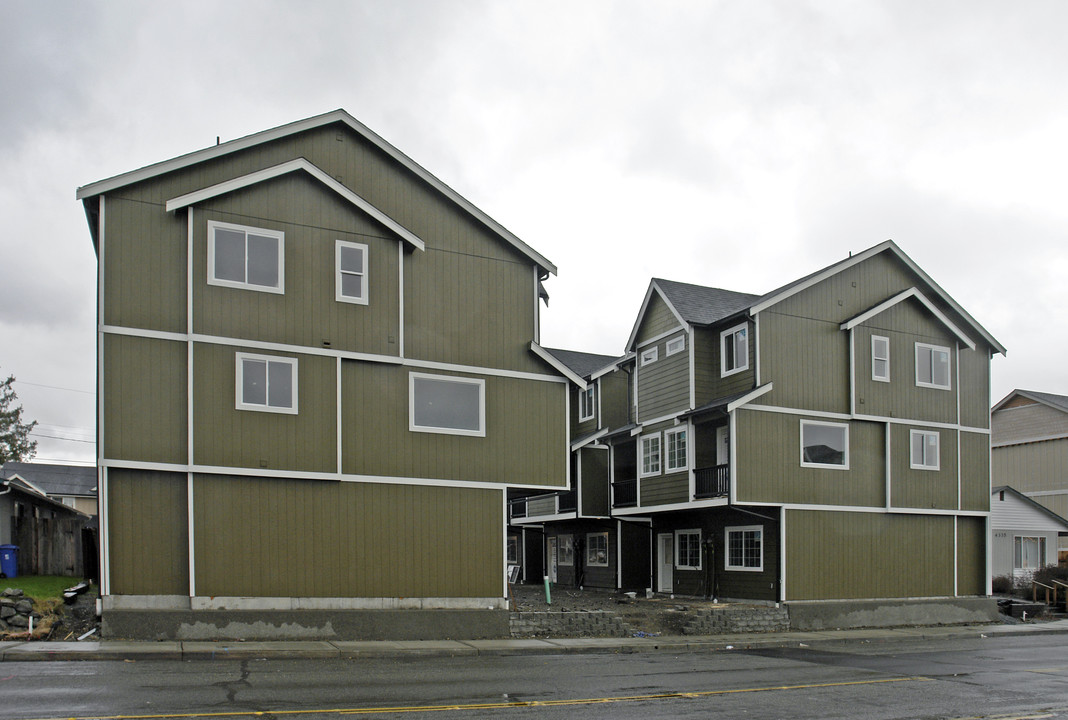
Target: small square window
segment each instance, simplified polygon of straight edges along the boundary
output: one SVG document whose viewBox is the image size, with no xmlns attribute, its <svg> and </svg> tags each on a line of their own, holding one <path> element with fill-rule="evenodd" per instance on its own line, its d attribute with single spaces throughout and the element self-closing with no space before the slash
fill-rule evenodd
<svg viewBox="0 0 1068 720">
<path fill-rule="evenodd" d="M 368 304 L 367 279 L 368 251 L 367 245 L 337 240 L 336 245 L 336 301 L 359 304 Z"/>
<path fill-rule="evenodd" d="M 685 342 L 686 338 L 685 335 L 681 335 L 668 341 L 666 345 L 666 356 L 670 356 L 685 350 Z"/>
<path fill-rule="evenodd" d="M 414 431 L 485 437 L 485 380 L 478 379 L 410 373 L 410 430 Z"/>
<path fill-rule="evenodd" d="M 656 475 L 661 473 L 661 437 L 659 433 L 642 436 L 640 445 L 641 451 L 641 473 L 642 477 Z"/>
<path fill-rule="evenodd" d="M 940 436 L 938 432 L 915 430 L 910 430 L 910 467 L 914 469 L 939 470 L 939 454 Z"/>
<path fill-rule="evenodd" d="M 586 389 L 579 391 L 579 421 L 586 421 L 594 418 L 595 414 L 595 387 L 591 382 Z"/>
<path fill-rule="evenodd" d="M 872 335 L 871 339 L 872 357 L 872 379 L 876 381 L 885 382 L 890 382 L 890 349 L 889 338 L 881 336 Z"/>
<path fill-rule="evenodd" d="M 603 567 L 608 567 L 608 532 L 587 534 L 586 539 L 586 562 L 587 566 Z"/>
<path fill-rule="evenodd" d="M 666 470 L 670 472 L 684 470 L 688 467 L 687 444 L 687 427 L 670 430 L 665 432 L 666 458 Z"/>
<path fill-rule="evenodd" d="M 721 333 L 721 376 L 726 376 L 746 370 L 748 366 L 748 339 L 747 326 L 742 324 Z"/>
<path fill-rule="evenodd" d="M 680 569 L 701 570 L 701 529 L 677 530 L 675 536 L 676 549 L 675 547 L 676 566 Z"/>
<path fill-rule="evenodd" d="M 214 221 L 208 221 L 208 264 L 207 283 L 213 285 L 254 290 L 282 294 L 284 290 L 284 233 Z"/>
<path fill-rule="evenodd" d="M 640 358 L 640 365 L 643 366 L 658 361 L 658 346 L 654 346 L 643 351 L 642 352 Z"/>
<path fill-rule="evenodd" d="M 236 358 L 236 409 L 297 414 L 297 359 L 237 353 Z"/>
<path fill-rule="evenodd" d="M 950 375 L 950 351 L 948 347 L 936 346 L 920 343 L 916 343 L 916 386 L 948 390 L 951 386 Z"/>
<path fill-rule="evenodd" d="M 726 542 L 727 550 L 726 569 L 755 572 L 762 571 L 762 526 L 726 527 Z"/>
<path fill-rule="evenodd" d="M 848 469 L 848 425 L 801 420 L 801 455 L 800 464 L 804 467 L 816 467 L 842 469 Z"/>
</svg>

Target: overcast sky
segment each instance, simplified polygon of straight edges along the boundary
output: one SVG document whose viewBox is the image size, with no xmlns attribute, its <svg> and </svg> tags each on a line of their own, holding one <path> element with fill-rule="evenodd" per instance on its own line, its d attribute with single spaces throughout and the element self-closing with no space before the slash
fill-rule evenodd
<svg viewBox="0 0 1068 720">
<path fill-rule="evenodd" d="M 38 420 L 39 460 L 93 459 L 95 259 L 76 187 L 181 154 L 342 107 L 558 265 L 541 331 L 544 345 L 607 354 L 621 353 L 651 276 L 760 294 L 890 237 L 1009 350 L 993 362 L 993 401 L 1017 387 L 1068 395 L 1068 250 L 1068 92 L 1068 2 L 761 2 L 639 2 L 195 1 L 176 3 L 0 1 L 0 275 L 0 374 L 13 373 L 26 414 Z"/>
</svg>

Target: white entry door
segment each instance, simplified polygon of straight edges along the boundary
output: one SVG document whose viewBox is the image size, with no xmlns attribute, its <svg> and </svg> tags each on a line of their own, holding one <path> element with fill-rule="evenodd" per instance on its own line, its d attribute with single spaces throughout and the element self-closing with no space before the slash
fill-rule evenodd
<svg viewBox="0 0 1068 720">
<path fill-rule="evenodd" d="M 716 431 L 717 465 L 725 465 L 729 463 L 729 426 L 724 425 L 717 428 Z"/>
<path fill-rule="evenodd" d="M 673 538 L 673 534 L 667 533 L 665 534 L 658 534 L 658 550 L 657 554 L 658 560 L 658 592 L 673 592 L 673 561 L 674 557 Z"/>
<path fill-rule="evenodd" d="M 548 573 L 550 582 L 555 583 L 557 582 L 557 538 L 555 536 L 548 538 Z"/>
</svg>

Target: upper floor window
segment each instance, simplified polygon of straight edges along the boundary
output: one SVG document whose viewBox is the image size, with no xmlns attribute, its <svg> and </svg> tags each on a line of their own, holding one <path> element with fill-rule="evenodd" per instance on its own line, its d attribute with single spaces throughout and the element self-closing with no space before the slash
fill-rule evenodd
<svg viewBox="0 0 1068 720">
<path fill-rule="evenodd" d="M 236 353 L 236 409 L 297 414 L 297 360 L 293 358 Z"/>
<path fill-rule="evenodd" d="M 585 390 L 580 390 L 579 397 L 579 421 L 585 421 L 592 419 L 595 415 L 595 387 L 591 382 Z"/>
<path fill-rule="evenodd" d="M 687 430 L 684 426 L 680 428 L 671 430 L 665 432 L 666 458 L 666 471 L 672 471 L 683 470 L 687 468 Z"/>
<path fill-rule="evenodd" d="M 485 380 L 437 375 L 428 375 L 412 372 L 410 376 L 409 400 L 410 404 L 410 430 L 415 431 L 485 437 Z"/>
<path fill-rule="evenodd" d="M 642 436 L 640 444 L 641 452 L 641 476 L 658 475 L 661 471 L 661 437 L 659 433 Z"/>
<path fill-rule="evenodd" d="M 676 554 L 676 567 L 682 569 L 701 570 L 701 562 L 700 550 L 701 542 L 701 532 L 699 528 L 690 530 L 680 530 L 675 532 Z"/>
<path fill-rule="evenodd" d="M 801 467 L 820 467 L 842 469 L 848 469 L 848 425 L 842 424 L 801 420 Z"/>
<path fill-rule="evenodd" d="M 749 359 L 747 326 L 742 324 L 721 333 L 721 376 L 725 376 L 740 372 L 748 368 Z"/>
<path fill-rule="evenodd" d="M 587 566 L 608 567 L 608 532 L 602 532 L 600 533 L 587 534 L 586 539 L 586 562 Z"/>
<path fill-rule="evenodd" d="M 284 293 L 284 233 L 214 221 L 208 221 L 208 269 L 207 280 L 209 284 L 277 293 Z"/>
<path fill-rule="evenodd" d="M 910 467 L 916 469 L 939 470 L 939 444 L 940 437 L 938 432 L 932 431 L 910 430 Z"/>
<path fill-rule="evenodd" d="M 950 389 L 950 350 L 946 347 L 930 345 L 922 343 L 916 343 L 916 385 L 924 387 L 943 389 Z"/>
<path fill-rule="evenodd" d="M 670 356 L 685 350 L 685 342 L 686 338 L 684 334 L 674 338 L 673 338 L 666 343 L 666 356 Z"/>
<path fill-rule="evenodd" d="M 640 358 L 640 365 L 643 366 L 649 364 L 658 360 L 658 346 L 653 346 L 643 351 L 642 352 Z"/>
<path fill-rule="evenodd" d="M 726 528 L 726 537 L 727 553 L 726 570 L 762 571 L 762 526 L 757 526 L 730 527 Z"/>
<path fill-rule="evenodd" d="M 338 240 L 336 244 L 336 301 L 360 304 L 368 304 L 367 286 L 368 245 Z"/>
<path fill-rule="evenodd" d="M 889 338 L 881 336 L 872 335 L 871 339 L 872 359 L 872 379 L 876 381 L 886 382 L 890 382 L 890 347 Z"/>
</svg>

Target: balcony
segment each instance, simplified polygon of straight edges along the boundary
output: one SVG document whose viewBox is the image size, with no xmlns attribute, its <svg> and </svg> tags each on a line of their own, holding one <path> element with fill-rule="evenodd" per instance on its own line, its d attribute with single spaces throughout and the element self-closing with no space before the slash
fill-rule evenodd
<svg viewBox="0 0 1068 720">
<path fill-rule="evenodd" d="M 515 519 L 527 517 L 527 502 L 526 498 L 509 501 L 509 517 Z"/>
<path fill-rule="evenodd" d="M 637 505 L 637 480 L 634 478 L 613 481 L 612 485 L 613 493 L 613 507 L 632 507 Z"/>
<path fill-rule="evenodd" d="M 695 470 L 695 498 L 712 498 L 728 496 L 730 484 L 729 465 L 723 464 Z"/>
<path fill-rule="evenodd" d="M 558 494 L 558 512 L 562 513 L 575 511 L 577 507 L 577 494 L 574 490 L 570 490 Z"/>
</svg>

